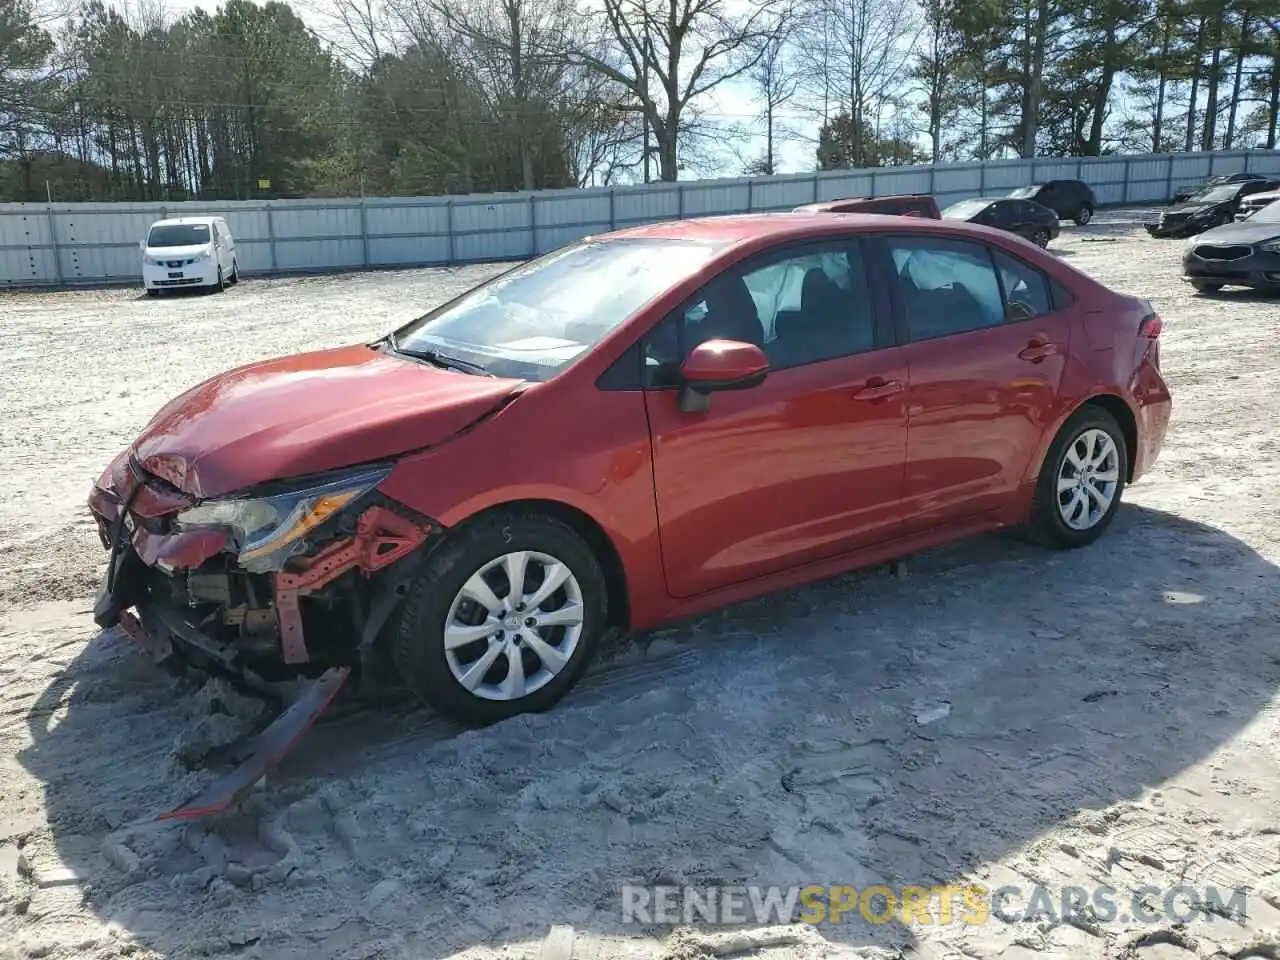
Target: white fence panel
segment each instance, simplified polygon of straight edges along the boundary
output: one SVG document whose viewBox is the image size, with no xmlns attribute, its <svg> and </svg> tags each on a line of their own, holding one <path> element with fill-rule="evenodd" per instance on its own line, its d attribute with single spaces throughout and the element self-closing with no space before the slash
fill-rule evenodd
<svg viewBox="0 0 1280 960">
<path fill-rule="evenodd" d="M 152 221 L 165 217 L 200 214 L 224 215 L 236 237 L 239 265 L 245 274 L 311 272 L 523 259 L 584 237 L 628 226 L 696 216 L 785 210 L 814 201 L 904 193 L 932 193 L 942 206 L 980 195 L 998 195 L 1032 182 L 1079 176 L 1092 186 L 1101 205 L 1166 201 L 1180 186 L 1196 184 L 1213 175 L 1247 170 L 1280 176 L 1280 151 L 1256 151 L 1020 160 L 821 172 L 815 174 L 666 183 L 609 188 L 433 198 L 347 198 L 331 200 L 49 204 L 0 204 L 0 287 L 137 282 L 141 270 L 138 244 Z"/>
</svg>

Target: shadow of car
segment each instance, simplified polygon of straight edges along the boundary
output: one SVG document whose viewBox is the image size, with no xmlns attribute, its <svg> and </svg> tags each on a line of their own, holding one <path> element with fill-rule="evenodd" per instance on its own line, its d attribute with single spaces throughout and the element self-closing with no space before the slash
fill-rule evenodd
<svg viewBox="0 0 1280 960">
<path fill-rule="evenodd" d="M 624 682 L 584 682 L 558 710 L 463 733 L 409 717 L 374 751 L 317 750 L 303 780 L 291 768 L 243 808 L 199 827 L 138 820 L 161 801 L 180 799 L 196 778 L 178 761 L 176 737 L 194 724 L 229 721 L 235 705 L 207 696 L 201 714 L 169 697 L 163 675 L 113 629 L 97 637 L 59 668 L 24 713 L 30 743 L 15 758 L 41 787 L 49 834 L 30 837 L 23 853 L 33 864 L 57 862 L 94 890 L 90 898 L 58 899 L 77 885 L 33 887 L 24 923 L 87 913 L 164 956 L 219 955 L 253 945 L 270 957 L 328 957 L 398 945 L 391 953 L 438 960 L 475 946 L 543 936 L 549 923 L 570 923 L 585 941 L 663 931 L 622 923 L 622 885 L 680 885 L 955 884 L 1013 855 L 1081 811 L 1099 811 L 1074 841 L 1101 858 L 1142 822 L 1141 796 L 1195 766 L 1238 734 L 1273 697 L 1280 679 L 1272 628 L 1280 571 L 1248 545 L 1216 527 L 1132 505 L 1119 516 L 1107 546 L 1049 555 L 1002 536 L 984 537 L 918 557 L 906 578 L 872 570 L 761 598 L 643 637 Z M 820 930 L 832 942 L 905 946 L 919 942 L 921 929 L 895 920 L 871 925 L 855 915 Z M 322 723 L 316 740 L 341 727 L 358 719 Z M 1100 815 L 1128 800 L 1124 819 Z"/>
</svg>

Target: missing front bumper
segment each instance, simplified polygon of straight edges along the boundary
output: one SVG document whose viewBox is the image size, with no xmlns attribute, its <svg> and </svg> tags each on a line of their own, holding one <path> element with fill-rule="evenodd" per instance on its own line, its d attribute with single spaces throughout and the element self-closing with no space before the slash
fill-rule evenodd
<svg viewBox="0 0 1280 960">
<path fill-rule="evenodd" d="M 249 686 L 248 691 L 274 701 L 281 707 L 275 719 L 253 736 L 226 747 L 221 753 L 233 766 L 197 794 L 175 808 L 157 815 L 156 820 L 192 818 L 224 812 L 240 802 L 260 781 L 276 767 L 334 701 L 350 677 L 350 667 L 331 667 L 314 679 L 293 687 L 293 695 L 286 702 L 275 688 Z M 234 679 L 244 689 L 246 677 L 235 660 L 234 652 L 172 610 L 144 606 L 141 617 L 126 609 L 118 613 L 118 625 L 135 644 L 162 666 L 193 663 Z"/>
</svg>

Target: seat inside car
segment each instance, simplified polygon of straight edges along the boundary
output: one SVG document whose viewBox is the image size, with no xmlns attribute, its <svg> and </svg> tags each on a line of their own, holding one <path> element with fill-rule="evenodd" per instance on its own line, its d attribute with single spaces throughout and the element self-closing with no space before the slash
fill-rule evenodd
<svg viewBox="0 0 1280 960">
<path fill-rule="evenodd" d="M 705 300 L 707 312 L 691 331 L 690 346 L 712 339 L 720 338 L 747 342 L 763 348 L 765 339 L 764 328 L 759 319 L 757 305 L 742 277 L 723 277 L 710 286 Z"/>
</svg>

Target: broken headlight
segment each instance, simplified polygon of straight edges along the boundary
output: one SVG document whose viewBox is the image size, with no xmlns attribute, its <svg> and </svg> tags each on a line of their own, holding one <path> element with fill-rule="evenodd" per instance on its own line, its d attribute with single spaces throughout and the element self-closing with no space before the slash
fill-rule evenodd
<svg viewBox="0 0 1280 960">
<path fill-rule="evenodd" d="M 241 565 L 249 569 L 275 568 L 296 550 L 302 549 L 306 535 L 362 497 L 384 479 L 390 471 L 390 465 L 337 472 L 297 488 L 255 497 L 249 496 L 205 501 L 178 514 L 175 525 L 181 530 L 216 529 L 227 531 L 234 541 Z M 263 563 L 277 557 L 283 551 L 284 555 L 275 562 Z"/>
</svg>

